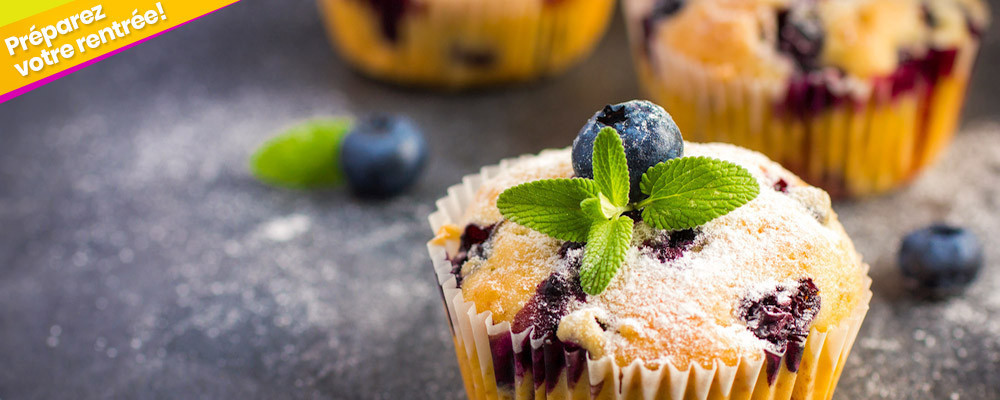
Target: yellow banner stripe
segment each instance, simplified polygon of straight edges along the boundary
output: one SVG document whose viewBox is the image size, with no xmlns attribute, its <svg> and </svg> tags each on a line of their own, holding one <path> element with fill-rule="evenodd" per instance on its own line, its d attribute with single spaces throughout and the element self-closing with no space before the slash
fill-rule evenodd
<svg viewBox="0 0 1000 400">
<path fill-rule="evenodd" d="M 9 1 L 0 2 L 0 27 L 31 16 L 64 4 L 68 3 L 73 0 L 13 0 Z"/>
<path fill-rule="evenodd" d="M 234 0 L 75 0 L 10 24 L 0 27 L 0 103 L 36 85 L 60 76 L 90 62 L 181 25 L 196 18 L 238 1 Z"/>
</svg>

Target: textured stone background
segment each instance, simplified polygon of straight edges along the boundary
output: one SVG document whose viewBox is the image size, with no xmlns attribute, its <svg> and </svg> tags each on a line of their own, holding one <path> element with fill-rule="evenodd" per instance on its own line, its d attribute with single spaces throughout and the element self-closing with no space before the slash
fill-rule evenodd
<svg viewBox="0 0 1000 400">
<path fill-rule="evenodd" d="M 603 104 L 639 97 L 619 20 L 593 58 L 561 77 L 528 86 L 456 95 L 399 90 L 356 76 L 329 50 L 312 1 L 248 0 L 0 106 L 0 386 L 0 398 L 224 398 L 463 399 L 460 380 L 423 243 L 431 236 L 425 221 L 435 199 L 462 176 L 502 158 L 568 144 L 584 119 Z M 1000 35 L 991 30 L 967 108 L 964 131 L 943 161 L 906 190 L 876 199 L 836 205 L 846 226 L 872 265 L 877 295 L 836 396 L 840 399 L 980 399 L 996 397 L 1000 370 L 1000 232 L 1000 136 L 1000 81 L 990 77 L 1000 63 Z M 246 159 L 255 146 L 281 128 L 307 117 L 386 110 L 408 113 L 424 126 L 434 151 L 429 171 L 414 192 L 379 204 L 359 201 L 340 190 L 308 194 L 262 187 L 247 174 Z M 913 301 L 898 289 L 893 255 L 903 232 L 941 218 L 970 226 L 987 243 L 989 264 L 980 280 L 962 297 L 936 304 Z"/>
</svg>

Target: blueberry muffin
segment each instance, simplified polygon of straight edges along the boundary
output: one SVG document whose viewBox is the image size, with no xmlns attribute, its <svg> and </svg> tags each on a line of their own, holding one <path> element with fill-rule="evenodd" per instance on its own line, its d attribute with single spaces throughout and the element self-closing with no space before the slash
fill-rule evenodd
<svg viewBox="0 0 1000 400">
<path fill-rule="evenodd" d="M 332 42 L 346 60 L 363 73 L 376 78 L 401 84 L 442 88 L 459 88 L 528 80 L 561 72 L 588 54 L 604 32 L 612 12 L 613 0 L 514 0 L 502 1 L 470 0 L 318 0 Z"/>
<path fill-rule="evenodd" d="M 582 129 L 573 149 L 552 150 L 490 166 L 449 191 L 450 196 L 438 202 L 439 210 L 429 218 L 438 236 L 428 244 L 441 287 L 466 388 L 470 398 L 713 398 L 830 398 L 871 297 L 867 269 L 831 208 L 830 197 L 759 153 L 727 144 L 684 143 L 668 114 L 647 102 L 631 102 L 605 107 Z M 637 165 L 644 172 L 639 196 L 598 194 L 603 210 L 583 242 L 554 238 L 555 230 L 512 211 L 510 193 L 543 182 L 583 182 L 589 174 L 600 188 L 607 166 L 598 156 L 603 137 L 591 140 L 592 132 L 610 127 L 619 135 L 630 175 Z M 703 200 L 705 195 L 732 200 L 730 178 L 697 166 L 697 162 L 713 162 L 744 174 L 743 186 L 753 195 L 728 206 L 728 213 L 664 229 L 648 215 L 665 187 L 675 186 L 674 196 L 689 196 L 669 212 Z M 633 228 L 623 243 L 617 268 L 595 291 L 591 264 L 607 261 L 589 256 L 605 249 L 595 232 L 605 217 Z M 541 208 L 553 192 L 538 192 L 535 200 Z"/>
<path fill-rule="evenodd" d="M 674 114 L 680 127 L 694 140 L 729 142 L 763 152 L 809 181 L 839 196 L 859 196 L 887 191 L 909 180 L 938 156 L 956 130 L 967 84 L 989 14 L 981 0 L 623 0 L 630 38 L 643 87 Z"/>
</svg>

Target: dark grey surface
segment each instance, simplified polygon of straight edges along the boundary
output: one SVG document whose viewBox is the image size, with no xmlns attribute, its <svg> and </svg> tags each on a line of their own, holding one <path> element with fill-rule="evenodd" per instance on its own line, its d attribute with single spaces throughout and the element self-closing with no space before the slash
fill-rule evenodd
<svg viewBox="0 0 1000 400">
<path fill-rule="evenodd" d="M 328 47 L 312 1 L 245 1 L 0 106 L 0 397 L 4 400 L 46 398 L 230 398 L 453 399 L 465 397 L 423 243 L 431 236 L 425 221 L 435 199 L 462 176 L 506 157 L 569 144 L 580 124 L 602 104 L 639 97 L 619 20 L 594 56 L 564 76 L 528 86 L 455 95 L 400 90 L 369 81 L 349 71 Z M 842 220 L 874 268 L 876 299 L 838 390 L 837 398 L 991 398 L 996 396 L 1000 369 L 1000 277 L 998 252 L 1000 148 L 997 107 L 1000 81 L 991 78 L 1000 57 L 996 31 L 990 32 L 967 109 L 965 131 L 944 161 L 909 189 L 879 199 L 838 205 Z M 434 152 L 430 167 L 420 185 L 408 195 L 385 202 L 363 202 L 341 191 L 305 194 L 260 186 L 247 174 L 246 159 L 255 146 L 281 128 L 306 117 L 385 110 L 409 113 L 424 126 Z M 892 259 L 900 233 L 938 218 L 968 224 L 990 244 L 988 270 L 967 295 L 947 302 L 930 304 L 910 300 L 897 287 Z"/>
</svg>

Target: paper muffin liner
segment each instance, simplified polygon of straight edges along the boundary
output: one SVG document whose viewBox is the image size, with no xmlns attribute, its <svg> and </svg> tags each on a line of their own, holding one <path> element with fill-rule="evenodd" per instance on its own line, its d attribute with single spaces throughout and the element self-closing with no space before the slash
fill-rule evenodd
<svg viewBox="0 0 1000 400">
<path fill-rule="evenodd" d="M 889 77 L 865 80 L 855 78 L 833 79 L 816 74 L 807 78 L 783 79 L 743 77 L 719 77 L 682 53 L 663 48 L 664 43 L 656 43 L 653 50 L 647 51 L 640 18 L 629 18 L 628 28 L 641 85 L 646 92 L 672 115 L 687 139 L 705 142 L 728 142 L 762 152 L 812 184 L 824 188 L 835 198 L 862 196 L 885 192 L 905 183 L 938 157 L 954 135 L 963 105 L 966 89 L 978 51 L 978 40 L 971 40 L 952 51 L 929 50 L 938 58 L 928 64 L 945 72 L 934 80 L 896 75 L 916 72 L 901 69 Z M 626 16 L 641 14 L 636 2 L 624 1 Z"/>
<path fill-rule="evenodd" d="M 319 0 L 320 9 L 330 38 L 345 59 L 360 71 L 375 78 L 402 84 L 446 88 L 458 88 L 527 80 L 560 72 L 590 53 L 606 29 L 613 10 L 614 0 L 519 0 L 497 1 L 475 0 L 448 0 L 400 1 L 396 4 L 371 0 Z M 376 12 L 377 3 L 385 12 Z"/>
<path fill-rule="evenodd" d="M 471 399 L 787 399 L 827 399 L 831 397 L 866 313 L 872 295 L 867 265 L 863 265 L 864 289 L 853 312 L 839 324 L 822 331 L 813 328 L 807 337 L 797 371 L 789 371 L 791 353 L 778 359 L 763 352 L 758 356 L 741 358 L 733 366 L 717 360 L 710 368 L 694 363 L 683 369 L 667 362 L 652 370 L 637 360 L 627 367 L 618 366 L 609 354 L 594 360 L 581 348 L 555 340 L 532 339 L 529 330 L 514 334 L 508 321 L 494 325 L 491 311 L 478 311 L 474 303 L 465 300 L 453 274 L 444 244 L 431 243 L 427 246 L 438 281 L 467 395 Z M 460 184 L 449 187 L 447 196 L 436 201 L 437 210 L 428 219 L 435 234 L 446 224 L 458 224 L 480 185 L 515 163 L 534 155 L 501 161 L 499 165 L 485 167 L 477 174 L 465 176 Z"/>
</svg>

